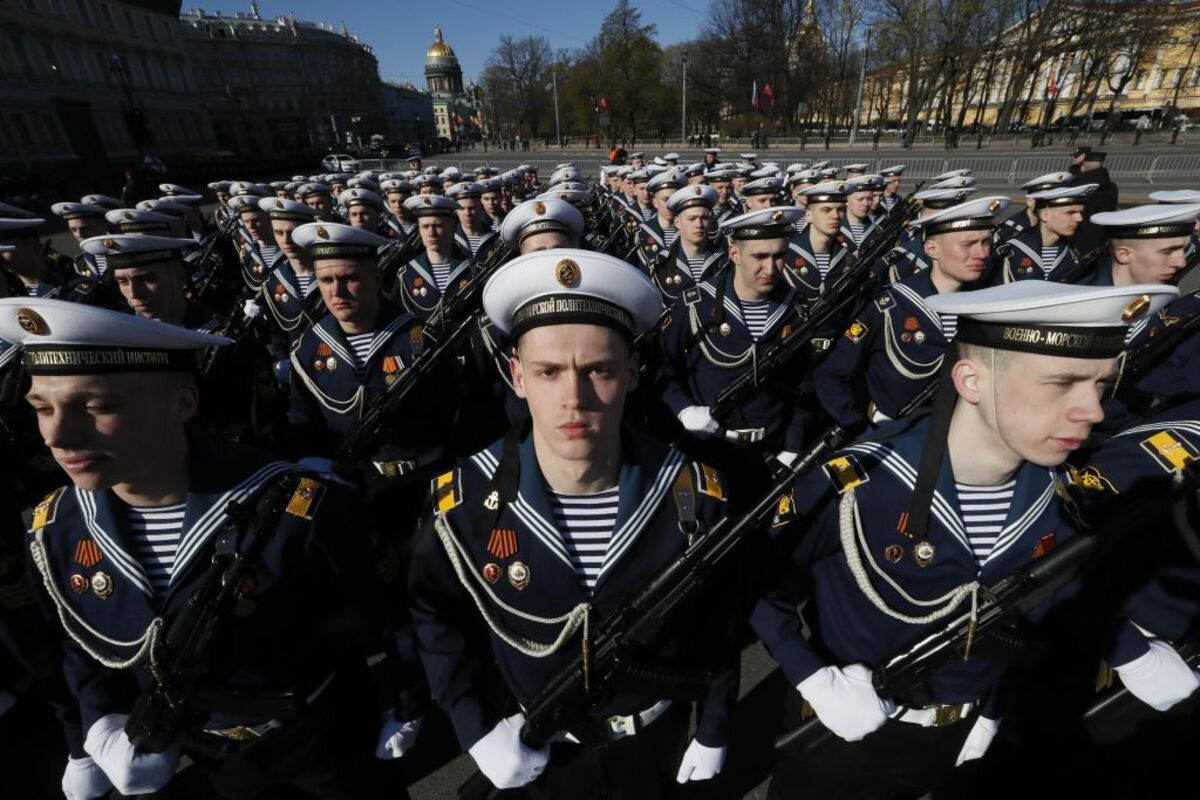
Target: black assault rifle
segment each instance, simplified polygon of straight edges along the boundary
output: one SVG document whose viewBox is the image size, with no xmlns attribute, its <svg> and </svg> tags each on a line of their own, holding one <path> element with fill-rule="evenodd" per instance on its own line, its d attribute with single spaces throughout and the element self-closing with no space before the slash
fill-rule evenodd
<svg viewBox="0 0 1200 800">
<path fill-rule="evenodd" d="M 162 752 L 171 745 L 188 722 L 189 702 L 208 669 L 210 651 L 232 613 L 244 577 L 255 567 L 300 481 L 296 472 L 286 472 L 250 506 L 247 502 L 230 504 L 228 512 L 230 519 L 217 541 L 213 560 L 199 588 L 170 623 L 148 660 L 152 679 L 137 697 L 124 731 L 137 750 L 144 753 Z"/>
<path fill-rule="evenodd" d="M 813 468 L 842 443 L 846 434 L 834 425 L 788 468 L 782 471 L 772 486 L 746 514 L 726 515 L 698 537 L 640 591 L 591 628 L 591 637 L 582 639 L 580 652 L 561 668 L 526 707 L 521 739 L 531 747 L 542 747 L 559 731 L 570 731 L 584 742 L 600 741 L 593 717 L 621 686 L 631 682 L 654 686 L 655 691 L 691 700 L 702 695 L 709 677 L 645 664 L 647 654 L 676 613 L 693 600 L 724 561 L 738 548 L 744 538 L 769 523 L 779 508 L 780 501 L 799 477 Z M 478 771 L 458 789 L 461 800 L 483 799 L 496 790 Z"/>
<path fill-rule="evenodd" d="M 1146 524 L 1171 508 L 1174 502 L 1195 488 L 1200 473 L 1193 467 L 1185 467 L 1165 503 L 1162 498 L 1129 500 L 1124 493 L 1080 509 L 1072 500 L 1067 503 L 1079 532 L 1038 559 L 1028 563 L 992 586 L 980 589 L 977 613 L 964 612 L 936 632 L 923 638 L 876 669 L 872 680 L 881 697 L 905 697 L 927 686 L 930 679 L 944 667 L 966 660 L 977 646 L 995 645 L 1013 650 L 1024 643 L 1010 632 L 1014 623 L 1100 562 L 1127 536 L 1145 529 Z M 775 747 L 780 750 L 794 746 L 810 751 L 832 735 L 815 715 L 775 740 Z"/>
<path fill-rule="evenodd" d="M 719 392 L 711 408 L 712 416 L 719 420 L 728 419 L 730 414 L 744 406 L 747 399 L 755 393 L 760 385 L 787 367 L 800 352 L 810 347 L 811 338 L 829 326 L 840 324 L 842 316 L 848 313 L 877 284 L 872 269 L 875 262 L 888 251 L 906 224 L 914 207 L 913 197 L 923 184 L 922 181 L 900 202 L 895 205 L 870 239 L 858 250 L 848 256 L 850 262 L 838 277 L 826 286 L 824 291 L 809 309 L 805 323 L 787 337 L 774 341 L 749 369 L 743 372 Z"/>
</svg>

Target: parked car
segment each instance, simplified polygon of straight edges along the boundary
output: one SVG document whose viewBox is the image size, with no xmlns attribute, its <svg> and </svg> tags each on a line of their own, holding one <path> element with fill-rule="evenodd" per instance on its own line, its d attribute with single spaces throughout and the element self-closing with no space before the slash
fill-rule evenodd
<svg viewBox="0 0 1200 800">
<path fill-rule="evenodd" d="M 360 167 L 358 160 L 349 154 L 328 154 L 321 161 L 322 168 L 330 172 L 354 172 L 359 171 Z"/>
</svg>

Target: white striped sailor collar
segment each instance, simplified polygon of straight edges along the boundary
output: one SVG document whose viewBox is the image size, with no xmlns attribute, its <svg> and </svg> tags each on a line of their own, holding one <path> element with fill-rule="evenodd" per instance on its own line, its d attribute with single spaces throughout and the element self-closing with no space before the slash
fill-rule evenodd
<svg viewBox="0 0 1200 800">
<path fill-rule="evenodd" d="M 662 247 L 666 247 L 665 234 L 658 223 L 657 216 L 648 219 L 642 224 L 642 228 L 645 233 Z"/>
<path fill-rule="evenodd" d="M 1056 502 L 1055 485 L 1057 474 L 1055 470 L 1024 462 L 1017 472 L 1013 498 L 1003 528 L 980 571 L 996 564 L 1041 520 L 1049 507 Z M 863 441 L 845 448 L 846 452 L 861 454 L 872 458 L 885 468 L 910 492 L 914 489 L 919 461 L 928 425 L 928 418 L 886 442 Z M 943 459 L 936 488 L 933 495 L 930 521 L 936 520 L 949 535 L 974 559 L 973 552 L 962 516 L 948 451 Z M 1014 551 L 1022 563 L 1030 558 L 1032 547 Z M 1039 536 L 1050 532 L 1038 527 Z"/>
<path fill-rule="evenodd" d="M 597 595 L 615 567 L 630 550 L 668 496 L 679 470 L 688 466 L 685 456 L 669 445 L 663 445 L 625 429 L 622 433 L 622 464 L 618 481 L 619 505 L 613 533 L 592 594 Z M 521 469 L 517 499 L 508 506 L 544 547 L 573 575 L 575 570 L 562 535 L 555 525 L 547 488 L 534 452 L 533 437 L 529 434 L 518 447 Z M 501 443 L 497 443 L 469 458 L 489 481 L 498 467 Z"/>
<path fill-rule="evenodd" d="M 749 330 L 743 315 L 741 306 L 733 287 L 734 271 L 732 268 L 721 276 L 715 275 L 708 276 L 695 285 L 715 303 L 718 287 L 712 282 L 712 278 L 720 278 L 724 281 L 723 308 L 728 316 L 737 321 L 738 325 L 749 335 Z M 797 291 L 784 280 L 779 280 L 770 296 L 765 298 L 778 305 L 768 318 L 763 333 L 764 339 L 798 302 Z"/>
<path fill-rule="evenodd" d="M 432 273 L 432 268 L 427 252 L 423 252 L 408 263 L 407 267 L 412 269 L 422 278 L 429 288 L 431 295 L 438 296 L 443 292 L 438 287 Z M 453 258 L 450 262 L 453 266 L 447 279 L 446 288 L 446 293 L 461 273 L 471 264 L 470 258 L 462 258 L 460 254 L 455 255 L 461 259 L 456 265 Z"/>
<path fill-rule="evenodd" d="M 1056 250 L 1056 256 L 1048 270 L 1043 263 L 1040 241 L 1040 233 L 1036 227 L 1024 231 L 1019 235 L 1009 240 L 1010 245 L 1021 251 L 1031 258 L 1034 263 L 1042 267 L 1048 274 L 1060 265 L 1064 257 L 1071 249 L 1069 242 L 1061 238 L 1054 246 Z M 1036 248 L 1024 239 L 1030 230 L 1038 235 L 1039 243 Z"/>
<path fill-rule="evenodd" d="M 705 256 L 701 270 L 701 278 L 703 279 L 708 273 L 713 264 L 719 262 L 721 258 L 726 254 L 722 251 L 714 248 Z M 678 249 L 676 260 L 677 267 L 689 275 L 691 274 L 691 269 L 686 255 L 681 245 Z"/>
<path fill-rule="evenodd" d="M 932 282 L 930 270 L 922 270 L 913 273 L 901 281 L 893 284 L 887 291 L 894 293 L 894 299 L 902 298 L 926 317 L 936 330 L 941 331 L 941 317 L 926 305 L 925 299 L 938 293 Z"/>
<path fill-rule="evenodd" d="M 202 438 L 189 435 L 189 490 L 179 544 L 169 584 L 168 595 L 183 582 L 183 578 L 204 548 L 228 520 L 227 508 L 230 502 L 245 500 L 267 481 L 296 466 L 286 462 L 274 461 L 251 465 L 234 462 Z M 117 500 L 110 490 L 98 492 L 85 491 L 77 487 L 73 489 L 88 532 L 117 571 L 149 597 L 154 597 L 154 592 L 146 571 L 136 558 L 124 528 L 118 521 Z"/>
<path fill-rule="evenodd" d="M 373 338 L 365 359 L 360 364 L 348 339 L 335 317 L 331 314 L 324 315 L 312 328 L 316 336 L 325 343 L 345 362 L 353 366 L 357 373 L 365 374 L 374 358 L 391 340 L 396 333 L 414 320 L 414 316 L 397 308 L 392 303 L 381 303 Z"/>
<path fill-rule="evenodd" d="M 22 350 L 20 346 L 8 342 L 0 341 L 0 369 L 2 369 L 15 358 L 21 354 Z"/>
</svg>

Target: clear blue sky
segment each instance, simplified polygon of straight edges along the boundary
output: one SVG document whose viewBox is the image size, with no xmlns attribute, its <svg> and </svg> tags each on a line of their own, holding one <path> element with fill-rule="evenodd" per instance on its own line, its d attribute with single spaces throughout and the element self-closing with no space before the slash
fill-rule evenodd
<svg viewBox="0 0 1200 800">
<path fill-rule="evenodd" d="M 337 3 L 326 0 L 259 0 L 260 12 L 265 19 L 295 13 L 300 19 L 330 23 L 339 29 L 343 20 L 351 33 L 371 45 L 379 61 L 381 76 L 386 80 L 409 81 L 423 88 L 424 52 L 433 40 L 433 27 L 440 23 L 446 40 L 458 55 L 466 79 L 476 78 L 501 35 L 544 35 L 553 48 L 574 50 L 595 36 L 604 17 L 612 10 L 617 0 L 442 0 L 419 2 L 408 0 L 353 0 Z M 633 5 L 642 12 L 644 22 L 657 25 L 658 42 L 664 46 L 696 37 L 704 25 L 708 0 L 634 0 Z M 224 15 L 250 11 L 250 0 L 183 0 L 182 13 L 199 6 L 209 13 L 219 11 Z"/>
</svg>

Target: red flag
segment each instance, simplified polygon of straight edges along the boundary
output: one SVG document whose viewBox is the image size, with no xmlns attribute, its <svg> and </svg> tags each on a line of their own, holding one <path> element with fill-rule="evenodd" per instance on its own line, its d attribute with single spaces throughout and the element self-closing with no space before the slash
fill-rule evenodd
<svg viewBox="0 0 1200 800">
<path fill-rule="evenodd" d="M 767 101 L 769 101 L 770 107 L 773 109 L 775 105 L 773 90 L 770 84 L 765 84 L 762 90 L 762 98 Z"/>
<path fill-rule="evenodd" d="M 609 108 L 609 105 L 605 97 L 600 97 L 598 104 L 599 110 L 602 112 L 608 112 Z"/>
<path fill-rule="evenodd" d="M 1047 97 L 1052 98 L 1056 97 L 1059 92 L 1059 88 L 1057 84 L 1055 75 L 1051 74 L 1048 79 L 1047 89 L 1046 91 Z"/>
</svg>

